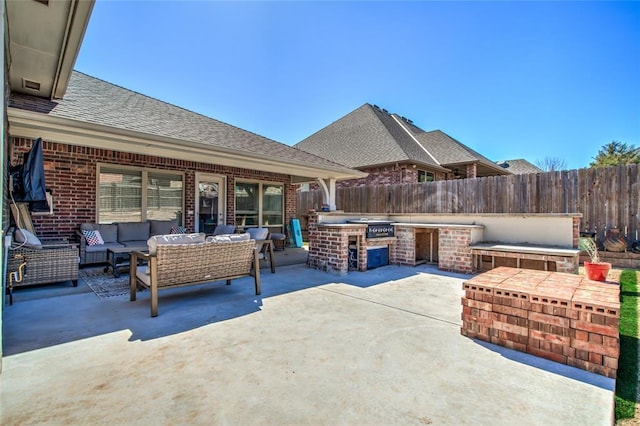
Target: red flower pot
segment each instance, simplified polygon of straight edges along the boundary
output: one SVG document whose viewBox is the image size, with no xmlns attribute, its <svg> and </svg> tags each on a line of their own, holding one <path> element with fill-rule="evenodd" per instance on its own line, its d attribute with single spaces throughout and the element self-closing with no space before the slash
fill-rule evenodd
<svg viewBox="0 0 640 426">
<path fill-rule="evenodd" d="M 584 261 L 585 274 L 589 280 L 600 281 L 606 281 L 607 275 L 611 268 L 611 263 L 605 262 L 601 262 L 595 263 Z"/>
</svg>

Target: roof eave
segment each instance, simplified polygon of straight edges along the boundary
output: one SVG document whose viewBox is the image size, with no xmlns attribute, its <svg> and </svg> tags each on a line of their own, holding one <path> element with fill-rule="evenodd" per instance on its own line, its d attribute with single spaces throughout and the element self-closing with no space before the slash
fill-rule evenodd
<svg viewBox="0 0 640 426">
<path fill-rule="evenodd" d="M 95 0 L 81 1 L 73 2 L 73 7 L 69 19 L 66 34 L 66 41 L 63 46 L 53 84 L 51 98 L 56 99 L 61 99 L 66 92 L 70 79 L 89 21 L 95 2 Z"/>
<path fill-rule="evenodd" d="M 254 153 L 204 145 L 200 143 L 165 137 L 89 123 L 8 107 L 7 111 L 9 126 L 9 136 L 31 138 L 40 137 L 49 141 L 75 145 L 172 158 L 176 158 L 191 161 L 290 175 L 296 181 L 320 178 L 339 180 L 366 177 L 366 173 L 340 166 L 314 165 L 307 162 L 268 157 L 261 153 Z"/>
<path fill-rule="evenodd" d="M 476 160 L 466 161 L 451 163 L 446 163 L 446 167 L 452 168 L 466 165 L 471 164 L 476 164 L 483 167 L 490 169 L 499 173 L 503 175 L 509 175 L 513 173 L 499 166 L 484 162 Z"/>
<path fill-rule="evenodd" d="M 502 167 L 492 163 L 489 163 L 482 161 L 478 163 L 482 165 L 482 166 L 500 173 L 506 175 L 511 175 L 514 173 Z"/>
<path fill-rule="evenodd" d="M 57 0 L 44 2 L 40 1 L 17 1 L 3 2 L 5 9 L 5 63 L 7 82 L 11 90 L 47 99 L 62 98 L 67 90 L 71 74 L 83 40 L 94 5 L 95 0 Z"/>
<path fill-rule="evenodd" d="M 363 169 L 380 167 L 384 167 L 392 165 L 415 165 L 420 168 L 433 170 L 448 173 L 452 171 L 451 169 L 441 166 L 422 162 L 413 160 L 406 158 L 408 159 L 403 160 L 393 161 L 382 163 L 360 166 L 353 167 L 359 170 Z"/>
</svg>

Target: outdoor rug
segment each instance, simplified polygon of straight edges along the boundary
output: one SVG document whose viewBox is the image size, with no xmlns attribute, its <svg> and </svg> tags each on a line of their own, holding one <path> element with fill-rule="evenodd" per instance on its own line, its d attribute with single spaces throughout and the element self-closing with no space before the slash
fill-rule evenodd
<svg viewBox="0 0 640 426">
<path fill-rule="evenodd" d="M 123 273 L 119 278 L 115 278 L 111 272 L 105 273 L 103 267 L 98 268 L 82 269 L 79 272 L 79 278 L 83 280 L 86 284 L 99 298 L 104 299 L 109 298 L 124 297 L 129 295 L 129 273 Z"/>
</svg>

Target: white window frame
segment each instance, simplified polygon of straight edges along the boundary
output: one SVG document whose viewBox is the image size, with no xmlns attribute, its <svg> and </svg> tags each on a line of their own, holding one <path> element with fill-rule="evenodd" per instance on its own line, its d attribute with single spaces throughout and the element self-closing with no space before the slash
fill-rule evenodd
<svg viewBox="0 0 640 426">
<path fill-rule="evenodd" d="M 186 191 L 185 172 L 170 170 L 140 167 L 123 165 L 106 163 L 98 163 L 96 169 L 96 215 L 95 219 L 96 223 L 99 223 L 100 213 L 100 177 L 102 168 L 117 170 L 126 170 L 140 172 L 142 181 L 141 182 L 141 220 L 143 221 L 147 220 L 147 201 L 148 195 L 147 191 L 148 177 L 149 173 L 155 173 L 180 176 L 182 183 L 182 227 L 186 222 L 185 205 Z"/>
<path fill-rule="evenodd" d="M 259 186 L 258 209 L 258 225 L 245 226 L 245 228 L 260 227 L 281 227 L 284 229 L 286 220 L 285 215 L 285 183 L 274 181 L 268 181 L 252 179 L 235 178 L 233 190 L 234 198 L 234 221 L 237 221 L 237 197 L 235 188 L 238 183 L 257 183 Z M 263 225 L 263 185 L 267 185 L 282 186 L 282 209 L 281 213 L 282 217 L 282 224 L 275 224 Z"/>
<path fill-rule="evenodd" d="M 434 172 L 430 172 L 425 170 L 419 169 L 418 172 L 418 183 L 423 183 L 434 182 L 436 179 L 435 174 Z M 424 173 L 427 178 L 429 175 L 433 177 L 432 181 L 426 180 L 423 182 L 420 181 L 420 173 Z"/>
<path fill-rule="evenodd" d="M 227 176 L 219 174 L 215 174 L 203 172 L 196 172 L 195 178 L 194 191 L 195 208 L 193 212 L 193 215 L 196 232 L 203 232 L 199 227 L 198 219 L 199 215 L 199 182 L 207 180 L 219 180 L 222 187 L 220 188 L 219 197 L 220 202 L 219 205 L 222 214 L 219 220 L 219 224 L 226 224 L 227 216 Z M 235 197 L 235 185 L 234 187 L 234 199 Z"/>
</svg>

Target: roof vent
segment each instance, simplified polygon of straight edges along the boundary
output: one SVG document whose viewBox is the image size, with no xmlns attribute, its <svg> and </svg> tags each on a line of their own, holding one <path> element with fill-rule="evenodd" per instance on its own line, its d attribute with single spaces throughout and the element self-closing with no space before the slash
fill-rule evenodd
<svg viewBox="0 0 640 426">
<path fill-rule="evenodd" d="M 40 90 L 40 86 L 41 86 L 39 82 L 34 81 L 23 78 L 23 88 L 38 91 Z"/>
</svg>

